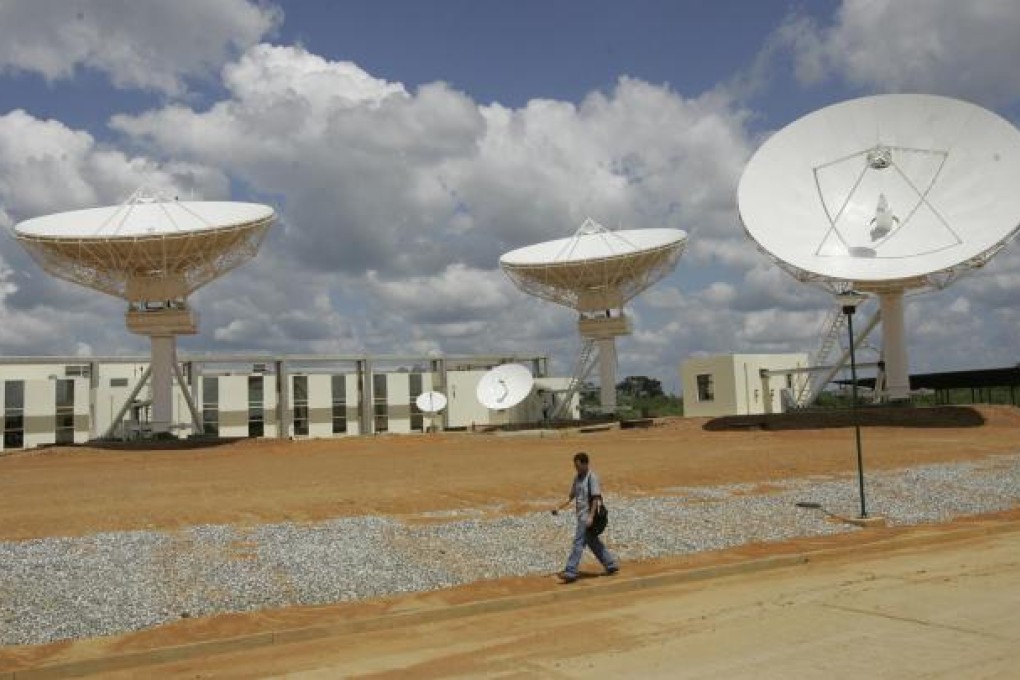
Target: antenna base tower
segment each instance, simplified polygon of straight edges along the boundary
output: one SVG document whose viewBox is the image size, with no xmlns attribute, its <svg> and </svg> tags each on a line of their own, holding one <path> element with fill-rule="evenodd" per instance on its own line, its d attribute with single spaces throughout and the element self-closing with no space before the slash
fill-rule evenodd
<svg viewBox="0 0 1020 680">
<path fill-rule="evenodd" d="M 581 316 L 578 321 L 578 329 L 581 336 L 595 340 L 608 339 L 631 334 L 632 330 L 630 320 L 621 311 L 618 316 L 590 317 Z"/>
<path fill-rule="evenodd" d="M 160 336 L 193 335 L 198 332 L 198 314 L 183 304 L 178 307 L 168 307 L 161 309 L 139 309 L 129 308 L 126 314 L 126 325 L 128 330 L 135 334 L 153 337 Z"/>
<path fill-rule="evenodd" d="M 613 414 L 617 412 L 616 391 L 617 365 L 616 337 L 630 335 L 632 328 L 629 320 L 620 309 L 617 316 L 611 316 L 611 310 L 606 310 L 606 316 L 586 316 L 582 314 L 578 322 L 579 334 L 587 341 L 594 342 L 598 348 L 601 411 L 605 414 Z"/>
</svg>

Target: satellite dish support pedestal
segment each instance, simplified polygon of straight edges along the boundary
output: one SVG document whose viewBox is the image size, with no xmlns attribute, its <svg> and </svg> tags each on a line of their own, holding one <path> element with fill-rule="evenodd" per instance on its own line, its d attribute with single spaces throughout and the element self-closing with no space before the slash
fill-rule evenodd
<svg viewBox="0 0 1020 680">
<path fill-rule="evenodd" d="M 616 389 L 617 366 L 616 337 L 629 335 L 632 331 L 629 319 L 624 315 L 622 309 L 616 309 L 616 316 L 612 315 L 614 310 L 607 309 L 598 313 L 606 316 L 586 316 L 583 312 L 578 323 L 580 335 L 587 340 L 593 340 L 598 348 L 601 410 L 603 414 L 615 414 L 617 410 Z"/>
<path fill-rule="evenodd" d="M 183 380 L 177 365 L 176 344 L 177 335 L 197 333 L 197 316 L 188 306 L 184 299 L 156 302 L 144 301 L 132 302 L 126 315 L 127 329 L 133 333 L 150 337 L 151 350 L 151 390 L 152 398 L 151 423 L 153 435 L 159 436 L 170 432 L 173 421 L 172 397 L 173 391 L 173 378 L 177 377 L 191 413 L 195 433 L 204 433 L 199 413 Z"/>
<path fill-rule="evenodd" d="M 906 343 L 903 299 L 904 295 L 902 290 L 880 293 L 879 298 L 881 308 L 882 330 L 882 349 L 885 368 L 886 391 L 888 400 L 893 401 L 909 400 L 910 394 L 908 354 Z"/>
</svg>

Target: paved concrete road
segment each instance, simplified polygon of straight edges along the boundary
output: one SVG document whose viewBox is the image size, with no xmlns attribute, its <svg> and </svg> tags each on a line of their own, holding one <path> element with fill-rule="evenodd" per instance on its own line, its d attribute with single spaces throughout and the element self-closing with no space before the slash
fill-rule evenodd
<svg viewBox="0 0 1020 680">
<path fill-rule="evenodd" d="M 590 589 L 593 596 L 556 604 L 385 631 L 347 635 L 141 669 L 120 676 L 244 677 L 278 675 L 306 678 L 406 675 L 417 677 L 541 677 L 800 678 L 1020 678 L 1020 531 L 882 554 L 851 555 L 773 571 L 608 595 L 599 593 L 599 578 L 564 587 Z"/>
</svg>

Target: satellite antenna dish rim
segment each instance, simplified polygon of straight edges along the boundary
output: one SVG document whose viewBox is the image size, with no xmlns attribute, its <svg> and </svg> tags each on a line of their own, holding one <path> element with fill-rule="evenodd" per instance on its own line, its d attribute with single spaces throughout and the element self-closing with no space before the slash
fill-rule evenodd
<svg viewBox="0 0 1020 680">
<path fill-rule="evenodd" d="M 582 263 L 605 263 L 632 258 L 642 255 L 675 249 L 686 242 L 688 235 L 684 230 L 668 228 L 653 228 L 617 231 L 579 232 L 570 237 L 546 241 L 518 248 L 502 255 L 499 259 L 500 264 L 505 268 L 570 267 Z M 623 244 L 623 248 L 615 252 L 610 250 L 609 237 Z M 599 252 L 598 245 L 603 245 L 603 251 Z M 571 245 L 570 253 L 564 252 Z M 536 259 L 521 259 L 529 256 Z"/>
<path fill-rule="evenodd" d="M 199 288 L 254 257 L 268 230 L 276 220 L 276 211 L 268 205 L 227 201 L 149 201 L 136 195 L 126 204 L 55 213 L 20 222 L 12 231 L 12 235 L 44 271 L 51 275 L 134 303 L 149 299 L 168 300 L 186 297 Z M 112 234 L 104 230 L 120 230 Z"/>
<path fill-rule="evenodd" d="M 527 367 L 516 363 L 508 363 L 495 366 L 482 376 L 476 388 L 476 397 L 479 403 L 490 410 L 504 410 L 514 407 L 528 397 L 534 386 L 534 379 Z"/>
<path fill-rule="evenodd" d="M 220 234 L 224 232 L 262 227 L 276 219 L 276 211 L 268 205 L 247 202 L 225 201 L 139 201 L 128 205 L 106 206 L 53 213 L 25 220 L 14 226 L 16 238 L 41 242 L 140 242 L 185 237 L 192 238 Z M 151 214 L 144 217 L 138 215 L 141 210 Z M 179 227 L 183 222 L 188 228 Z"/>
<path fill-rule="evenodd" d="M 416 398 L 415 403 L 417 407 L 423 414 L 430 415 L 434 415 L 443 411 L 446 407 L 448 403 L 446 396 L 440 392 L 436 391 L 430 391 L 419 394 Z"/>
<path fill-rule="evenodd" d="M 945 287 L 941 279 L 954 279 L 983 264 L 1020 233 L 1020 198 L 1000 197 L 995 184 L 1020 167 L 1020 131 L 1000 115 L 966 101 L 934 95 L 892 94 L 850 99 L 812 112 L 785 126 L 762 145 L 747 164 L 738 187 L 738 210 L 742 227 L 758 248 L 799 280 L 831 286 L 840 281 L 876 288 Z M 959 242 L 937 250 L 928 247 L 929 232 L 918 229 L 913 237 L 909 234 L 899 244 L 921 243 L 922 252 L 891 257 L 855 257 L 848 253 L 836 256 L 806 251 L 807 243 L 823 229 L 837 232 L 836 221 L 829 217 L 817 169 L 844 161 L 843 157 L 821 166 L 824 143 L 830 145 L 829 158 L 860 147 L 853 155 L 868 160 L 861 172 L 904 172 L 888 166 L 889 156 L 876 154 L 874 149 L 892 150 L 892 162 L 903 148 L 916 153 L 912 160 L 920 167 L 925 153 L 944 156 L 917 202 L 938 218 L 930 221 L 937 226 L 943 211 L 956 217 L 943 221 Z M 989 218 L 985 205 L 994 202 L 997 211 Z M 973 182 L 973 173 L 984 172 L 985 182 Z M 846 132 L 842 138 L 832 134 L 834 127 Z M 952 230 L 951 224 L 964 224 L 968 229 Z M 976 235 L 970 226 L 976 222 L 982 227 Z M 897 230 L 906 222 L 895 215 Z M 980 192 L 987 192 L 988 199 L 979 203 Z M 855 199 L 856 184 L 846 200 Z M 817 200 L 805 207 L 806 196 Z M 871 140 L 864 140 L 865 130 L 870 130 Z M 872 163 L 872 156 L 887 163 Z"/>
</svg>

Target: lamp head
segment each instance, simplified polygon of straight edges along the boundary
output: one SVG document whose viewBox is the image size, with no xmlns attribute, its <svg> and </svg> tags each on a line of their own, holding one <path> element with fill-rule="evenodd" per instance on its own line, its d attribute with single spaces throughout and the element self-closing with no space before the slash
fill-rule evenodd
<svg viewBox="0 0 1020 680">
<path fill-rule="evenodd" d="M 840 293 L 835 296 L 837 303 L 841 305 L 843 313 L 849 315 L 853 314 L 858 306 L 867 300 L 867 296 L 851 289 Z"/>
</svg>

